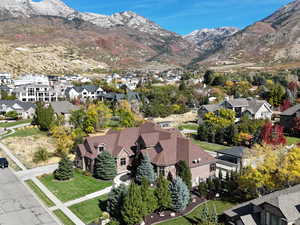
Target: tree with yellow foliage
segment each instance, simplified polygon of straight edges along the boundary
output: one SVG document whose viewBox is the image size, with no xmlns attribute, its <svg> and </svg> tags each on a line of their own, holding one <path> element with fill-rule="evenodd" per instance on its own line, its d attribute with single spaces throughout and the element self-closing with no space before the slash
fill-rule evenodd
<svg viewBox="0 0 300 225">
<path fill-rule="evenodd" d="M 71 130 L 63 126 L 54 126 L 53 128 L 52 126 L 50 133 L 51 131 L 52 136 L 55 138 L 56 150 L 55 154 L 60 157 L 65 157 L 69 154 L 71 149 L 73 146 L 74 142 L 71 134 Z"/>
</svg>

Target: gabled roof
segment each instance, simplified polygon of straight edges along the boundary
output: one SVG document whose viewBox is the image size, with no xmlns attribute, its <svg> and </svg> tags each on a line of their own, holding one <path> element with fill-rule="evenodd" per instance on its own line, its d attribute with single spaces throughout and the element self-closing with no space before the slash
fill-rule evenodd
<svg viewBox="0 0 300 225">
<path fill-rule="evenodd" d="M 244 98 L 237 98 L 233 99 L 226 100 L 227 104 L 228 103 L 233 107 L 243 107 L 248 106 L 248 99 Z"/>
<path fill-rule="evenodd" d="M 17 105 L 20 106 L 24 111 L 26 111 L 30 109 L 31 108 L 35 109 L 36 106 L 32 103 L 28 102 L 24 102 L 17 100 L 0 100 L 0 106 L 2 109 L 2 105 L 6 105 L 4 106 L 9 107 L 16 110 L 19 110 L 19 108 L 20 107 L 16 108 Z"/>
<path fill-rule="evenodd" d="M 300 185 L 296 185 L 294 186 L 283 190 L 277 191 L 272 193 L 250 201 L 241 204 L 231 209 L 224 212 L 224 214 L 230 217 L 234 217 L 237 216 L 241 217 L 246 215 L 253 214 L 253 206 L 260 206 L 264 204 L 269 204 L 279 209 L 283 214 L 289 223 L 290 222 L 299 221 L 300 217 Z"/>
<path fill-rule="evenodd" d="M 282 112 L 281 115 L 290 116 L 291 116 L 300 110 L 300 104 L 296 104 L 298 105 L 295 105 Z"/>
<path fill-rule="evenodd" d="M 79 107 L 74 105 L 67 101 L 58 101 L 56 102 L 52 102 L 50 103 L 55 113 L 60 115 L 61 114 L 68 114 L 75 110 L 78 110 L 79 108 Z"/>
<path fill-rule="evenodd" d="M 142 139 L 146 145 L 146 149 L 141 150 L 143 154 L 147 154 L 150 158 L 151 162 L 159 166 L 167 166 L 176 164 L 178 161 L 183 160 L 187 162 L 190 167 L 194 167 L 214 162 L 217 160 L 196 145 L 192 144 L 190 140 L 183 137 L 181 133 L 174 129 L 166 130 L 153 123 L 145 123 L 139 127 L 131 128 L 127 128 L 120 131 L 115 131 L 111 130 L 104 136 L 90 137 L 86 138 L 85 145 L 79 145 L 79 149 L 82 156 L 93 158 L 97 157 L 96 147 L 99 145 L 104 145 L 106 150 L 111 153 L 114 157 L 117 157 L 121 150 L 125 149 L 130 156 L 134 154 L 132 147 L 136 146 L 139 139 Z M 90 148 L 92 152 L 88 152 Z"/>
<path fill-rule="evenodd" d="M 219 104 L 210 104 L 206 105 L 202 105 L 200 108 L 201 110 L 201 108 L 206 110 L 208 112 L 214 112 L 220 109 L 221 107 L 221 105 Z"/>
</svg>

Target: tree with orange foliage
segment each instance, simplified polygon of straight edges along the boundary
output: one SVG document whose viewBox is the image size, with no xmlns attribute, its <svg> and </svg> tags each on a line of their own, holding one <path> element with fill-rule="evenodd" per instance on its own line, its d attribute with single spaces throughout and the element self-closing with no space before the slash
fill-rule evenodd
<svg viewBox="0 0 300 225">
<path fill-rule="evenodd" d="M 286 139 L 284 136 L 283 131 L 283 127 L 277 124 L 273 126 L 271 122 L 267 122 L 262 129 L 261 136 L 263 142 L 267 144 L 276 145 L 282 145 L 286 144 Z"/>
</svg>

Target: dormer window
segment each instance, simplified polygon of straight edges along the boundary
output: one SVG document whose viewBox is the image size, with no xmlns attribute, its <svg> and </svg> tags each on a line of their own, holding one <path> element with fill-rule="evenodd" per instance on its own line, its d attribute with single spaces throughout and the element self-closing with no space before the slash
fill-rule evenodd
<svg viewBox="0 0 300 225">
<path fill-rule="evenodd" d="M 104 151 L 105 149 L 104 145 L 98 145 L 97 148 L 98 152 L 100 153 Z"/>
</svg>

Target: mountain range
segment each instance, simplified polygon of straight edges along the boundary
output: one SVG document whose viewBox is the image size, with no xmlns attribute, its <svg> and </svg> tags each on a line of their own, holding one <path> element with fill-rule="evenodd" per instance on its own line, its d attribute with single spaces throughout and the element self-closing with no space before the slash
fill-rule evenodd
<svg viewBox="0 0 300 225">
<path fill-rule="evenodd" d="M 170 67 L 183 66 L 193 64 L 211 64 L 228 60 L 233 63 L 252 62 L 262 64 L 273 64 L 300 61 L 300 0 L 296 0 L 280 9 L 270 16 L 241 30 L 233 27 L 227 27 L 197 30 L 188 35 L 182 36 L 162 28 L 157 24 L 131 11 L 122 12 L 111 15 L 104 15 L 92 13 L 80 12 L 69 7 L 60 0 L 45 0 L 37 2 L 30 0 L 0 0 L 0 67 L 7 72 L 20 73 L 29 72 L 42 73 L 59 73 L 93 71 L 98 71 L 108 68 L 154 68 L 163 70 Z"/>
</svg>

